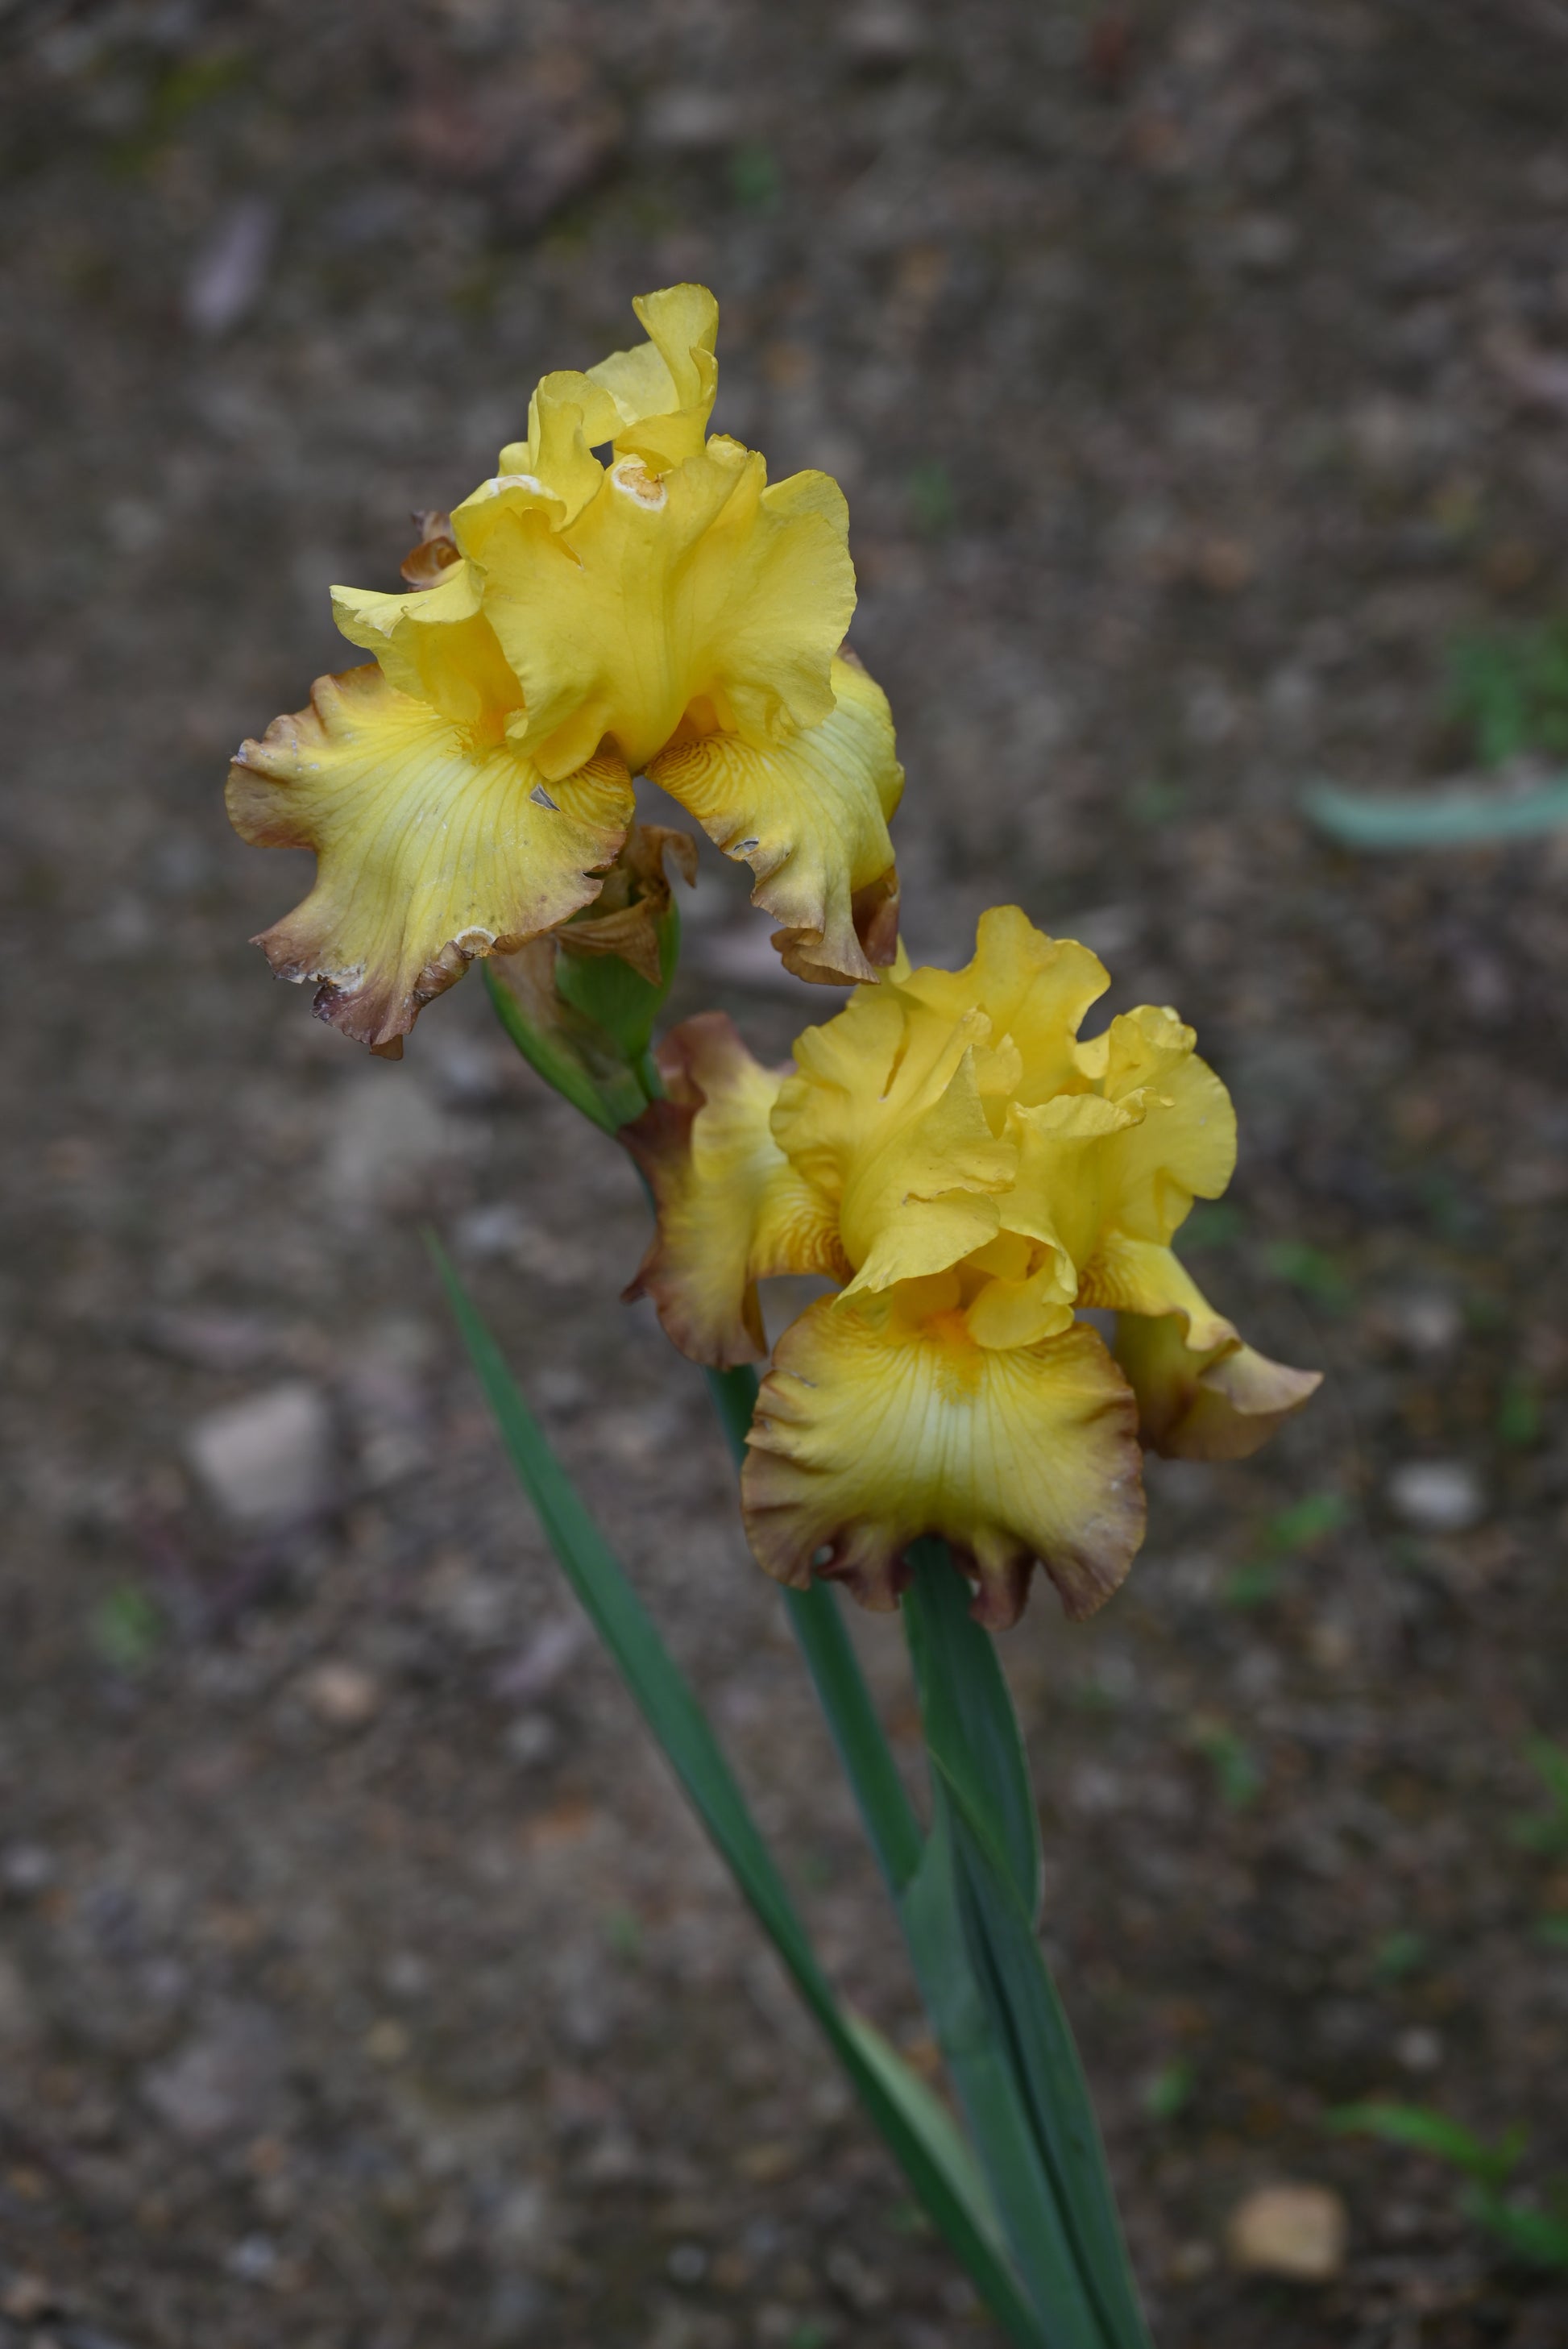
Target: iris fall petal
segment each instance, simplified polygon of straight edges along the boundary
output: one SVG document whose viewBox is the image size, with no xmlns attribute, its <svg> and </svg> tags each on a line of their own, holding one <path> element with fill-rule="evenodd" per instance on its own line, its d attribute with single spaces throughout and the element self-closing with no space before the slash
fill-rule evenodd
<svg viewBox="0 0 1568 2349">
<path fill-rule="evenodd" d="M 280 977 L 318 982 L 317 1012 L 377 1051 L 396 1053 L 422 1005 L 454 982 L 474 957 L 510 951 L 594 898 L 600 885 L 593 872 L 614 858 L 634 811 L 630 777 L 619 759 L 601 754 L 547 788 L 531 761 L 505 741 L 476 743 L 429 703 L 398 691 L 376 667 L 318 680 L 309 709 L 276 719 L 262 740 L 244 742 L 231 770 L 227 803 L 235 828 L 253 843 L 311 847 L 319 860 L 315 885 L 303 904 L 258 939 Z"/>
<path fill-rule="evenodd" d="M 889 1609 L 908 1576 L 903 1555 L 921 1535 L 944 1535 L 978 1587 L 972 1612 L 993 1629 L 1016 1621 L 1037 1559 L 1056 1584 L 1070 1617 L 1091 1614 L 1120 1582 L 1143 1535 L 1144 1510 L 1134 1400 L 1096 1333 L 1082 1325 L 1037 1346 L 994 1352 L 974 1345 L 955 1314 L 908 1319 L 894 1298 L 814 1304 L 783 1335 L 761 1392 L 742 1482 L 743 1512 L 755 1555 L 776 1578 L 800 1588 L 815 1572 L 845 1581 L 863 1605 Z"/>
</svg>

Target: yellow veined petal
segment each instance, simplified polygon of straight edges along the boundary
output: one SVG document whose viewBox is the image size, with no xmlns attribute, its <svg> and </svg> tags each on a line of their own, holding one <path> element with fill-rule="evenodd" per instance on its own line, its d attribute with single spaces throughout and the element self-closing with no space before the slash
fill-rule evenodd
<svg viewBox="0 0 1568 2349">
<path fill-rule="evenodd" d="M 854 589 L 842 502 L 836 491 L 802 494 L 789 481 L 767 489 L 764 460 L 721 437 L 664 473 L 652 472 L 640 454 L 621 455 L 571 526 L 553 533 L 542 512 L 490 497 L 482 547 L 485 611 L 524 694 L 527 713 L 512 728 L 548 774 L 569 771 L 607 734 L 638 771 L 668 744 L 694 704 L 710 712 L 709 721 L 763 747 L 824 720 L 835 706 L 829 668 L 853 613 Z M 470 533 L 478 506 L 470 501 L 452 514 L 459 545 L 480 551 Z"/>
<path fill-rule="evenodd" d="M 475 566 L 462 560 L 451 563 L 435 585 L 403 595 L 335 586 L 331 591 L 335 622 L 350 643 L 375 655 L 390 683 L 405 694 L 426 700 L 445 718 L 475 736 L 500 742 L 507 716 L 521 707 L 522 693 L 481 610 Z"/>
<path fill-rule="evenodd" d="M 251 843 L 314 848 L 319 860 L 315 885 L 302 905 L 258 939 L 279 976 L 318 981 L 317 1013 L 377 1051 L 396 1054 L 423 1004 L 454 982 L 474 957 L 512 950 L 595 897 L 600 885 L 594 872 L 616 854 L 634 809 L 630 778 L 619 760 L 602 755 L 547 790 L 533 764 L 506 743 L 477 746 L 427 703 L 401 693 L 373 666 L 318 680 L 308 710 L 275 719 L 261 742 L 246 741 L 230 771 L 230 819 Z"/>
<path fill-rule="evenodd" d="M 837 982 L 873 979 L 892 958 L 896 932 L 896 885 L 888 823 L 898 804 L 903 781 L 886 698 L 858 663 L 835 657 L 830 673 L 836 705 L 820 724 L 760 748 L 734 733 L 709 733 L 678 740 L 651 761 L 648 773 L 688 810 L 726 854 L 748 863 L 757 878 L 752 900 L 787 927 L 778 943 L 787 966 L 801 977 Z"/>
<path fill-rule="evenodd" d="M 941 1270 L 993 1238 L 1000 1226 L 994 1195 L 1006 1190 L 1016 1170 L 1017 1151 L 1010 1138 L 995 1133 L 986 1112 L 984 1077 L 991 1050 L 988 1020 L 973 1011 L 954 1024 L 932 1013 L 893 981 L 859 989 L 842 1013 L 797 1040 L 798 1073 L 782 1086 L 773 1121 L 774 1136 L 792 1162 L 839 1206 L 842 1246 L 857 1274 L 851 1288 L 871 1290 Z"/>
<path fill-rule="evenodd" d="M 912 972 L 907 983 L 911 992 L 934 1010 L 954 1021 L 974 1007 L 985 1010 L 996 1037 L 1010 1036 L 1019 1050 L 1022 1066 L 1016 1097 L 1024 1104 L 1047 1100 L 1069 1081 L 1079 1090 L 1073 1046 L 1086 1010 L 1109 988 L 1109 977 L 1097 957 L 1074 940 L 1054 940 L 1035 927 L 1017 905 L 985 910 L 977 924 L 975 954 L 969 964 L 954 973 L 927 967 Z"/>
<path fill-rule="evenodd" d="M 1043 1563 L 1072 1618 L 1090 1615 L 1120 1582 L 1143 1536 L 1144 1506 L 1133 1398 L 1095 1333 L 1080 1325 L 1036 1347 L 992 1352 L 972 1343 L 956 1312 L 912 1322 L 894 1298 L 814 1303 L 783 1335 L 760 1393 L 742 1478 L 743 1514 L 755 1555 L 776 1579 L 804 1588 L 814 1571 L 846 1581 L 863 1605 L 890 1609 L 907 1578 L 903 1554 L 921 1535 L 944 1535 L 979 1587 L 972 1611 L 993 1629 L 1014 1623 L 1024 1608 L 1034 1562 Z"/>
<path fill-rule="evenodd" d="M 781 1272 L 817 1272 L 841 1278 L 844 1271 L 831 1205 L 790 1166 L 773 1141 L 769 1120 L 784 1071 L 765 1070 L 751 1055 L 726 1014 L 708 1012 L 680 1024 L 660 1045 L 657 1061 L 666 1094 L 621 1133 L 655 1193 L 657 1234 L 626 1297 L 646 1294 L 654 1299 L 665 1332 L 684 1353 L 710 1366 L 727 1368 L 762 1357 L 767 1348 L 755 1283 Z"/>
<path fill-rule="evenodd" d="M 1116 1355 L 1138 1398 L 1142 1441 L 1166 1456 L 1220 1461 L 1248 1457 L 1265 1443 L 1286 1416 L 1300 1407 L 1322 1383 L 1322 1373 L 1298 1371 L 1274 1362 L 1243 1344 L 1233 1332 L 1227 1342 L 1202 1351 L 1185 1343 L 1184 1314 L 1171 1313 L 1157 1319 L 1121 1314 L 1117 1323 Z"/>
</svg>

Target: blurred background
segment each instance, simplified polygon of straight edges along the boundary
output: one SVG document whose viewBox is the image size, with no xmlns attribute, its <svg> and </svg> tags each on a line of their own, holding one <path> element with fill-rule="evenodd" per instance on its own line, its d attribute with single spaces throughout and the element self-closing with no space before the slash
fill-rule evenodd
<svg viewBox="0 0 1568 2349">
<path fill-rule="evenodd" d="M 911 781 L 897 835 L 913 952 L 963 957 L 981 907 L 1008 898 L 1111 962 L 1115 1005 L 1177 1002 L 1236 1096 L 1243 1145 L 1232 1196 L 1192 1218 L 1189 1260 L 1257 1345 L 1330 1373 L 1321 1399 L 1254 1464 L 1152 1470 L 1149 1548 L 1100 1619 L 1068 1631 L 1045 1594 L 1006 1643 L 1045 1803 L 1047 1941 L 1082 2040 L 1163 2349 L 1546 2349 L 1568 2337 L 1568 2286 L 1469 2223 L 1450 2171 L 1326 2123 L 1368 2096 L 1531 2133 L 1519 2188 L 1545 2204 L 1567 2159 L 1568 1811 L 1565 1675 L 1564 844 L 1357 862 L 1303 826 L 1299 787 L 1530 775 L 1568 748 L 1568 10 L 1556 0 L 280 0 L 14 1 L 1 11 L 5 655 L 5 1559 L 0 1594 L 0 2344 L 6 2349 L 958 2349 L 995 2339 L 838 2084 L 559 1585 L 457 1356 L 418 1236 L 441 1230 L 719 1723 L 843 1988 L 932 2068 L 899 1951 L 770 1588 L 748 1561 L 700 1381 L 617 1297 L 645 1240 L 635 1179 L 502 1048 L 475 979 L 426 1012 L 402 1066 L 374 1062 L 319 1024 L 245 941 L 304 894 L 309 859 L 241 848 L 221 808 L 227 755 L 352 655 L 330 629 L 327 583 L 394 587 L 413 508 L 447 506 L 490 471 L 538 377 L 634 340 L 633 294 L 692 276 L 721 297 L 719 427 L 845 485 L 862 595 L 851 641 L 891 694 Z M 676 1010 L 723 1003 L 768 1055 L 834 999 L 780 978 L 734 873 L 707 861 Z M 1318 2254 L 1259 2251 L 1256 2196 L 1286 2182 L 1317 2189 Z M 911 1766 L 915 1730 L 895 1626 L 856 1629 Z"/>
</svg>

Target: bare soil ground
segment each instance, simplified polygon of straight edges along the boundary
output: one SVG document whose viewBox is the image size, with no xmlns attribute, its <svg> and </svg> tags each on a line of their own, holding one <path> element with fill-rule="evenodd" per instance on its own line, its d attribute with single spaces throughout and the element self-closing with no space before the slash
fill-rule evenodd
<svg viewBox="0 0 1568 2349">
<path fill-rule="evenodd" d="M 0 2341 L 6 2349 L 949 2349 L 994 2338 L 843 2094 L 571 1609 L 457 1357 L 418 1235 L 434 1219 L 718 1720 L 844 1990 L 927 2060 L 901 1955 L 774 1600 L 747 1557 L 700 1382 L 616 1297 L 644 1243 L 634 1178 L 506 1055 L 474 979 L 427 1013 L 401 1068 L 357 1057 L 245 943 L 302 893 L 304 860 L 242 849 L 220 806 L 226 755 L 344 657 L 325 585 L 394 585 L 411 508 L 445 504 L 490 471 L 537 375 L 626 342 L 632 293 L 696 275 L 723 301 L 721 421 L 787 470 L 820 463 L 850 492 L 862 596 L 852 641 L 892 695 L 911 781 L 899 833 L 913 950 L 961 957 L 981 906 L 1006 898 L 1107 954 L 1121 1004 L 1175 1001 L 1234 1091 L 1244 1138 L 1233 1208 L 1194 1230 L 1194 1268 L 1259 1345 L 1330 1373 L 1321 1401 L 1255 1464 L 1154 1475 L 1149 1549 L 1101 1619 L 1070 1632 L 1041 1599 L 1006 1643 L 1045 1806 L 1048 1941 L 1095 2082 L 1157 2334 L 1165 2349 L 1545 2349 L 1568 2338 L 1568 2282 L 1511 2264 L 1459 2215 L 1453 2181 L 1422 2159 L 1327 2130 L 1336 2105 L 1388 2095 L 1530 2136 L 1525 2189 L 1567 2167 L 1568 1949 L 1568 1857 L 1512 1831 L 1545 1806 L 1526 1740 L 1564 1736 L 1568 862 L 1559 843 L 1377 864 L 1327 848 L 1295 812 L 1305 777 L 1391 783 L 1456 771 L 1469 750 L 1440 712 L 1444 648 L 1458 633 L 1550 616 L 1568 585 L 1568 13 L 1553 0 L 1214 0 L 1115 9 L 639 0 L 14 5 L 0 14 L 5 547 L 5 1560 L 0 1592 Z M 304 1417 L 320 1506 L 247 1533 L 211 1509 L 187 1448 L 205 1413 L 284 1386 Z M 720 1001 L 775 1055 L 824 1000 L 775 976 L 731 874 L 705 869 L 678 1009 Z M 1334 2186 L 1350 2214 L 1344 2271 L 1317 2288 L 1238 2277 L 1223 2255 L 1226 2214 L 1280 2178 Z M 896 1625 L 861 1624 L 863 1653 L 913 1768 L 913 1724 Z M 1410 1502 L 1410 1463 L 1444 1464 L 1458 1530 Z"/>
</svg>

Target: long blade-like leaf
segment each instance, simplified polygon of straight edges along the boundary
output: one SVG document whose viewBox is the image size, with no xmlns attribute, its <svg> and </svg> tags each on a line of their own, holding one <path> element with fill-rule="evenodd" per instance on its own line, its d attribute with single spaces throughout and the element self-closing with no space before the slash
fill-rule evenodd
<svg viewBox="0 0 1568 2349">
<path fill-rule="evenodd" d="M 1129 2264 L 1093 2105 L 1066 2015 L 1041 1952 L 1007 1819 L 1016 1801 L 1010 1747 L 998 1737 L 972 1741 L 968 1729 L 985 1705 L 1012 1705 L 985 1631 L 951 1600 L 954 1571 L 940 1544 L 922 1544 L 904 1608 L 932 1762 L 952 1811 L 955 1865 L 973 1962 L 982 1997 L 1025 2091 L 1037 2146 L 1079 2258 L 1086 2292 L 1097 2309 L 1106 2339 L 1119 2349 L 1148 2349 L 1149 2338 Z"/>
<path fill-rule="evenodd" d="M 1302 793 L 1302 810 L 1316 827 L 1347 846 L 1372 851 L 1453 847 L 1529 837 L 1568 826 L 1568 781 L 1560 781 L 1517 793 L 1460 790 L 1404 795 L 1361 794 L 1324 783 Z"/>
<path fill-rule="evenodd" d="M 961 1905 L 961 1867 L 954 1847 L 951 1806 L 938 1787 L 934 1825 L 921 1867 L 899 1905 L 920 1987 L 976 2145 L 1013 2256 L 1053 2349 L 1103 2349 L 1107 2340 L 1068 2233 L 1064 2201 L 1041 2150 L 1025 2084 L 977 1981 Z"/>
<path fill-rule="evenodd" d="M 983 1814 L 1026 1914 L 1033 1920 L 1039 1908 L 1042 1868 L 1038 1816 L 1017 1719 L 991 1638 L 969 1617 L 969 1585 L 950 1563 L 945 1543 L 926 1540 L 913 1545 L 910 1556 L 920 1594 L 911 1617 L 911 1631 L 944 1660 L 939 1667 L 930 1655 L 923 1679 L 929 1701 L 944 1718 L 941 1751 L 949 1767 L 964 1772 L 970 1779 L 971 1807 Z"/>
<path fill-rule="evenodd" d="M 869 2028 L 841 2009 L 704 1713 L 520 1393 L 493 1340 L 441 1250 L 435 1256 L 455 1317 L 518 1475 L 530 1495 L 563 1572 L 591 1619 L 707 1830 L 917 2195 L 1010 2336 L 1023 2349 L 1057 2349 L 1044 2335 L 996 2243 L 995 2217 L 979 2191 L 973 2163 L 954 2161 L 951 2124 L 934 2125 L 930 2101 L 912 2075 L 893 2087 L 889 2080 L 901 2060 L 884 2042 L 872 2053 Z"/>
</svg>

